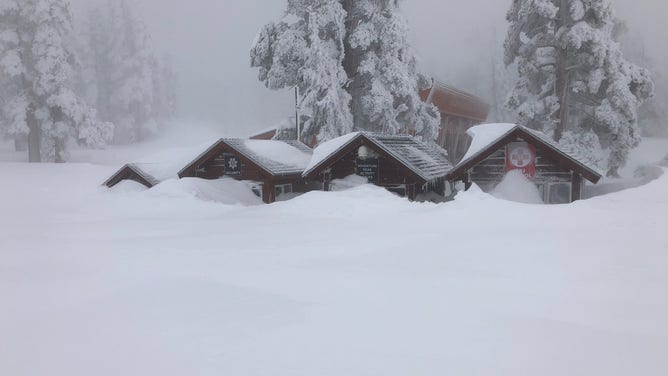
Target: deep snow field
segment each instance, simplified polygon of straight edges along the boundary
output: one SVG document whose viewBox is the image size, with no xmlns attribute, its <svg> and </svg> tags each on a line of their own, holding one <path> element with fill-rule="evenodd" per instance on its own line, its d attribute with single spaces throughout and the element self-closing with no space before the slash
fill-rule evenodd
<svg viewBox="0 0 668 376">
<path fill-rule="evenodd" d="M 72 154 L 75 163 L 63 165 L 27 165 L 5 145 L 0 155 L 0 284 L 0 375 L 126 376 L 131 375 L 332 375 L 434 375 L 631 376 L 668 374 L 668 174 L 646 185 L 563 206 L 528 205 L 499 200 L 474 189 L 443 205 L 411 203 L 372 186 L 363 186 L 340 192 L 314 192 L 274 205 L 254 205 L 253 197 L 245 197 L 241 206 L 215 189 L 216 185 L 230 182 L 173 181 L 148 192 L 126 184 L 123 189 L 107 190 L 99 185 L 123 163 L 166 146 L 165 141 L 141 146 Z M 635 163 L 656 161 L 668 152 L 668 140 L 650 140 L 635 155 Z"/>
</svg>

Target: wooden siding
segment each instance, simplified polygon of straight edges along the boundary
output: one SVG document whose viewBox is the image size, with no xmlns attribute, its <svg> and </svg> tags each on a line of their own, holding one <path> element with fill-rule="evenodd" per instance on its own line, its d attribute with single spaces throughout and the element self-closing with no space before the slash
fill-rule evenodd
<svg viewBox="0 0 668 376">
<path fill-rule="evenodd" d="M 506 147 L 504 146 L 478 164 L 469 171 L 469 176 L 471 181 L 478 183 L 500 182 L 506 174 Z M 544 149 L 536 149 L 536 173 L 533 180 L 537 184 L 542 184 L 550 182 L 571 182 L 573 178 L 573 172 L 545 153 Z M 516 141 L 523 141 L 520 138 Z"/>
<path fill-rule="evenodd" d="M 194 177 L 206 179 L 218 179 L 226 176 L 224 155 L 234 155 L 241 163 L 241 175 L 229 176 L 236 180 L 257 182 L 262 185 L 263 201 L 270 204 L 276 200 L 275 187 L 278 185 L 291 184 L 294 192 L 301 193 L 313 190 L 313 186 L 304 181 L 300 174 L 284 176 L 275 176 L 259 166 L 231 147 L 223 143 L 217 150 L 215 154 L 208 156 L 201 165 L 196 165 L 180 176 L 183 177 Z"/>
<path fill-rule="evenodd" d="M 539 187 L 545 187 L 552 183 L 566 183 L 571 184 L 571 201 L 581 200 L 581 192 L 584 184 L 584 180 L 581 175 L 566 166 L 564 162 L 554 158 L 554 153 L 549 149 L 537 143 L 529 143 L 536 147 L 536 166 L 535 175 L 532 181 Z M 491 191 L 497 184 L 501 182 L 506 174 L 506 147 L 509 143 L 505 143 L 496 149 L 493 153 L 474 165 L 463 178 L 468 188 L 471 183 L 475 183 L 485 191 Z M 509 142 L 528 142 L 520 136 Z"/>
<path fill-rule="evenodd" d="M 361 146 L 365 146 L 371 149 L 378 154 L 378 175 L 376 181 L 370 181 L 375 185 L 387 188 L 403 186 L 406 188 L 406 194 L 409 199 L 414 199 L 417 194 L 424 193 L 428 190 L 433 190 L 444 189 L 443 181 L 435 181 L 429 188 L 426 181 L 425 181 L 378 146 L 362 137 L 349 145 L 336 156 L 333 163 L 324 167 L 318 174 L 318 181 L 322 182 L 324 190 L 329 190 L 331 181 L 335 179 L 342 179 L 346 177 L 357 173 L 358 151 Z"/>
</svg>

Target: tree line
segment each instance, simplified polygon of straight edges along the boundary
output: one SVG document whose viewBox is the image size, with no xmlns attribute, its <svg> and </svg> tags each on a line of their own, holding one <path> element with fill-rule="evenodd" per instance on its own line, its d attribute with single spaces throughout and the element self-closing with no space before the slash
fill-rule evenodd
<svg viewBox="0 0 668 376">
<path fill-rule="evenodd" d="M 630 62 L 624 56 L 621 44 L 624 35 L 623 24 L 617 17 L 610 0 L 512 0 L 507 14 L 508 32 L 503 45 L 503 60 L 505 67 L 500 68 L 493 56 L 491 83 L 485 86 L 493 100 L 492 116 L 497 120 L 511 121 L 548 133 L 557 142 L 581 153 L 591 162 L 606 170 L 609 176 L 616 176 L 633 148 L 640 143 L 639 120 L 649 107 L 639 113 L 640 106 L 652 97 L 654 87 L 649 71 Z M 418 88 L 428 83 L 417 73 L 415 58 L 408 42 L 408 28 L 400 12 L 398 0 L 290 0 L 282 19 L 264 26 L 251 51 L 251 66 L 259 68 L 259 79 L 272 89 L 299 87 L 300 105 L 306 114 L 305 134 L 323 141 L 356 129 L 395 133 L 412 131 L 432 141 L 439 127 L 439 111 L 418 99 Z M 490 46 L 490 51 L 497 51 L 496 46 Z"/>
<path fill-rule="evenodd" d="M 93 5 L 84 22 L 75 25 L 69 2 L 65 0 L 1 0 L 0 5 L 0 131 L 2 136 L 13 139 L 17 150 L 27 150 L 30 162 L 65 162 L 68 157 L 68 148 L 74 144 L 96 148 L 112 143 L 125 143 L 143 140 L 157 132 L 160 127 L 174 115 L 176 105 L 175 76 L 167 60 L 158 58 L 151 46 L 151 40 L 143 24 L 126 0 L 111 0 Z"/>
</svg>

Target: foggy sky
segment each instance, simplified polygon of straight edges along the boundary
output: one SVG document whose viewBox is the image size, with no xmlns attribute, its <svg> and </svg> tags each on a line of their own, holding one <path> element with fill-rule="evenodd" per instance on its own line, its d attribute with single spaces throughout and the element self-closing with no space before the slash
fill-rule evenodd
<svg viewBox="0 0 668 376">
<path fill-rule="evenodd" d="M 250 46 L 259 29 L 268 22 L 279 19 L 285 7 L 285 0 L 134 0 L 148 27 L 158 52 L 170 54 L 179 75 L 180 118 L 189 121 L 215 124 L 228 135 L 243 136 L 250 132 L 271 126 L 292 113 L 293 100 L 292 93 L 269 91 L 257 79 L 257 71 L 249 67 L 249 52 Z M 471 67 L 490 64 L 489 46 L 503 39 L 506 27 L 504 16 L 511 0 L 405 0 L 403 9 L 411 27 L 411 36 L 420 64 L 421 70 L 476 94 L 484 96 L 471 80 L 475 75 Z M 668 15 L 668 3 L 663 0 L 616 0 L 618 16 L 627 20 L 632 33 L 638 33 L 647 38 L 647 51 L 658 67 L 668 60 Z M 79 8 L 91 0 L 71 0 Z"/>
</svg>

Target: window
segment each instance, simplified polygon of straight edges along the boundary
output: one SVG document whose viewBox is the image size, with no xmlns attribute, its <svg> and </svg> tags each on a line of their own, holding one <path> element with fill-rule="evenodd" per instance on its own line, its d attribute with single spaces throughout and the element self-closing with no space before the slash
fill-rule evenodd
<svg viewBox="0 0 668 376">
<path fill-rule="evenodd" d="M 547 198 L 546 202 L 550 204 L 567 204 L 572 202 L 572 190 L 571 183 L 551 183 L 548 185 Z"/>
<path fill-rule="evenodd" d="M 284 185 L 279 185 L 275 186 L 275 191 L 276 197 L 280 196 L 284 194 L 292 193 L 293 191 L 293 189 L 292 184 L 282 184 Z"/>
<path fill-rule="evenodd" d="M 260 184 L 255 184 L 251 186 L 251 191 L 258 197 L 262 199 L 262 185 Z"/>
</svg>

